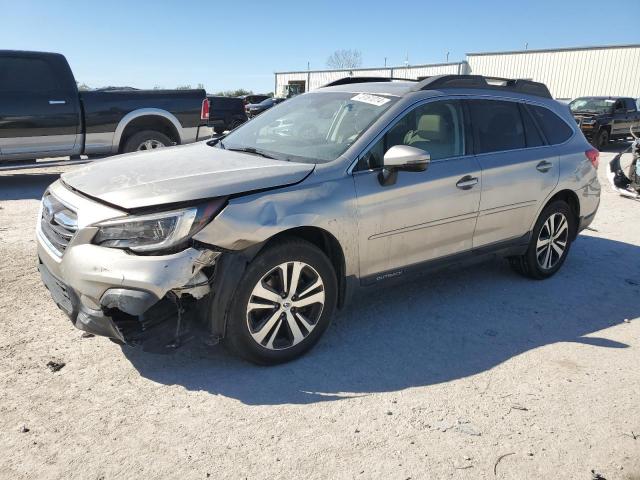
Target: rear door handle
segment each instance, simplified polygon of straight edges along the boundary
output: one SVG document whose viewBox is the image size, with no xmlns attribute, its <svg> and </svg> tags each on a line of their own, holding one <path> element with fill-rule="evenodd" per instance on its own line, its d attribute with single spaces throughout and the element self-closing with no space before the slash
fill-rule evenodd
<svg viewBox="0 0 640 480">
<path fill-rule="evenodd" d="M 66 104 L 66 101 L 64 100 L 49 100 L 48 104 L 49 103 L 51 105 L 61 105 Z"/>
<path fill-rule="evenodd" d="M 467 175 L 463 177 L 456 183 L 456 187 L 463 190 L 468 190 L 470 189 L 478 183 L 478 179 L 477 177 L 473 177 L 469 175 Z"/>
<path fill-rule="evenodd" d="M 536 169 L 541 172 L 544 173 L 548 172 L 552 167 L 554 165 L 550 162 L 546 161 L 542 161 L 537 164 Z"/>
</svg>

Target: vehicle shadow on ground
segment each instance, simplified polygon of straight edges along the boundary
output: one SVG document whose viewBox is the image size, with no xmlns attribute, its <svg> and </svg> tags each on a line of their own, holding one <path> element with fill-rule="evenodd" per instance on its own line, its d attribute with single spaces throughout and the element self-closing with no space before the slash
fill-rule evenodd
<svg viewBox="0 0 640 480">
<path fill-rule="evenodd" d="M 0 201 L 9 200 L 35 199 L 40 200 L 44 192 L 48 186 L 60 177 L 60 173 L 18 173 L 16 174 L 4 174 L 0 175 Z"/>
<path fill-rule="evenodd" d="M 163 384 L 179 384 L 190 390 L 203 391 L 237 399 L 246 404 L 302 404 L 341 399 L 350 396 L 392 391 L 447 382 L 483 372 L 526 351 L 558 342 L 579 342 L 595 350 L 624 348 L 628 346 L 599 336 L 596 332 L 640 316 L 640 263 L 640 246 L 583 235 L 576 242 L 564 267 L 555 277 L 545 281 L 527 280 L 511 272 L 505 261 L 496 260 L 465 268 L 451 269 L 365 296 L 340 313 L 315 349 L 297 361 L 274 367 L 257 367 L 232 356 L 219 346 L 211 348 L 194 341 L 170 356 L 150 354 L 135 348 L 123 347 L 123 352 L 142 376 Z"/>
</svg>

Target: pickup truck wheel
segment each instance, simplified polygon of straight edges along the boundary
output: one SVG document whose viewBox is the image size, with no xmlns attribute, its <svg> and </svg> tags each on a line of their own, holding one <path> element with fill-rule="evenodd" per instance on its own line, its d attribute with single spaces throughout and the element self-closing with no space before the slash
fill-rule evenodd
<svg viewBox="0 0 640 480">
<path fill-rule="evenodd" d="M 509 258 L 510 265 L 517 272 L 526 277 L 541 280 L 552 276 L 560 269 L 568 254 L 576 227 L 577 220 L 569 205 L 565 202 L 560 200 L 552 203 L 545 208 L 540 215 L 534 227 L 528 249 L 524 255 Z"/>
<path fill-rule="evenodd" d="M 223 126 L 218 126 L 214 127 L 214 132 L 219 135 L 223 134 L 225 130 L 225 127 Z"/>
<path fill-rule="evenodd" d="M 159 132 L 151 130 L 147 130 L 136 133 L 126 141 L 122 150 L 123 153 L 127 153 L 137 151 L 143 151 L 161 148 L 172 145 L 174 142 L 165 135 Z"/>
<path fill-rule="evenodd" d="M 604 148 L 609 144 L 610 138 L 609 132 L 606 130 L 602 129 L 596 136 L 595 141 L 595 145 L 594 146 L 599 150 L 603 149 Z"/>
<path fill-rule="evenodd" d="M 315 345 L 330 323 L 337 300 L 337 284 L 335 272 L 331 263 L 325 254 L 313 244 L 300 239 L 291 239 L 274 243 L 261 252 L 248 266 L 232 301 L 228 319 L 227 334 L 224 343 L 235 353 L 254 363 L 266 365 L 271 365 L 289 361 L 301 355 Z"/>
</svg>

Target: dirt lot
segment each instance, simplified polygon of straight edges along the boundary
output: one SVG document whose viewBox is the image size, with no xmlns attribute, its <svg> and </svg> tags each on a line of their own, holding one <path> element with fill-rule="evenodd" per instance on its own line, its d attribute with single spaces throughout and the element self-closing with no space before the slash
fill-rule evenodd
<svg viewBox="0 0 640 480">
<path fill-rule="evenodd" d="M 0 175 L 0 477 L 4 479 L 231 478 L 538 479 L 592 479 L 592 469 L 607 479 L 640 479 L 640 204 L 612 194 L 603 173 L 611 152 L 601 157 L 602 204 L 592 230 L 580 235 L 562 271 L 545 282 L 528 281 L 512 273 L 504 261 L 496 261 L 441 273 L 364 298 L 340 314 L 318 346 L 301 360 L 275 368 L 259 368 L 229 356 L 223 348 L 191 344 L 173 354 L 159 355 L 121 347 L 102 338 L 84 338 L 55 306 L 41 284 L 35 266 L 34 226 L 40 197 L 46 185 L 56 178 L 55 171 Z M 46 365 L 52 360 L 67 364 L 54 373 Z"/>
</svg>

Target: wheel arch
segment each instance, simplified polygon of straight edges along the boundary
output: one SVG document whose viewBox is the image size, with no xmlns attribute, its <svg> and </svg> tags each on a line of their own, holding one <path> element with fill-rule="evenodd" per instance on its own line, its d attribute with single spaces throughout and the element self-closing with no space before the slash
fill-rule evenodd
<svg viewBox="0 0 640 480">
<path fill-rule="evenodd" d="M 574 214 L 575 226 L 574 232 L 572 232 L 572 238 L 575 239 L 578 233 L 578 228 L 580 221 L 580 204 L 578 196 L 573 190 L 568 189 L 564 189 L 555 193 L 548 200 L 544 205 L 540 211 L 541 213 L 549 205 L 555 201 L 561 200 L 568 204 Z"/>
<path fill-rule="evenodd" d="M 296 227 L 281 231 L 269 239 L 265 245 L 269 245 L 283 238 L 299 238 L 309 242 L 317 247 L 328 257 L 334 268 L 336 274 L 338 285 L 338 307 L 341 308 L 345 304 L 346 290 L 346 265 L 344 252 L 340 243 L 335 236 L 326 230 L 319 227 L 305 226 L 300 227 Z"/>
<path fill-rule="evenodd" d="M 217 266 L 222 271 L 227 272 L 223 275 L 215 275 L 212 286 L 212 291 L 216 291 L 216 295 L 211 296 L 208 305 L 207 315 L 209 315 L 208 323 L 212 336 L 217 340 L 226 337 L 228 317 L 233 297 L 247 267 L 267 246 L 287 238 L 296 238 L 305 240 L 316 246 L 328 257 L 336 272 L 338 284 L 338 307 L 341 308 L 346 302 L 348 296 L 345 259 L 343 250 L 336 237 L 326 230 L 316 227 L 303 226 L 288 229 L 277 233 L 265 241 L 241 251 L 231 252 L 221 256 Z"/>
<path fill-rule="evenodd" d="M 166 135 L 178 144 L 182 144 L 182 126 L 178 119 L 171 113 L 163 109 L 151 108 L 144 108 L 131 111 L 121 119 L 115 131 L 112 144 L 112 152 L 116 153 L 120 152 L 127 139 L 139 131 L 146 130 L 156 130 Z"/>
</svg>

